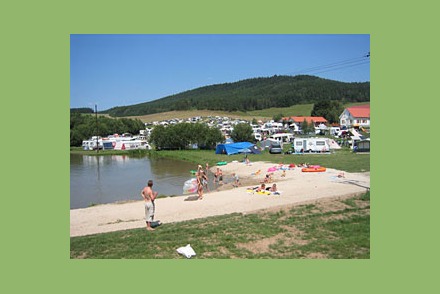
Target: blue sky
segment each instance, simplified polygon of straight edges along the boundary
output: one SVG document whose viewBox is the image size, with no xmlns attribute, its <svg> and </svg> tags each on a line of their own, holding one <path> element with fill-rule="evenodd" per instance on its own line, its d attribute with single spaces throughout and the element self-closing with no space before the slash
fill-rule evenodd
<svg viewBox="0 0 440 294">
<path fill-rule="evenodd" d="M 329 79 L 347 82 L 361 82 L 370 81 L 370 59 L 364 56 L 370 51 L 370 35 L 362 35 L 70 35 L 70 108 L 88 107 L 94 109 L 95 103 L 101 111 L 117 106 L 131 105 L 159 99 L 174 94 L 204 86 L 215 84 L 233 82 L 256 77 L 269 77 L 275 75 L 290 75 L 307 74 Z"/>
</svg>

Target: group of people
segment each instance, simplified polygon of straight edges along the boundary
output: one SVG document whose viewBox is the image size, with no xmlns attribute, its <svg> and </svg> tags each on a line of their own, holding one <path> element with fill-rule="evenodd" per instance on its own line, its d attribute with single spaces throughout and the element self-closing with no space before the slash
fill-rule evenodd
<svg viewBox="0 0 440 294">
<path fill-rule="evenodd" d="M 142 198 L 144 199 L 145 205 L 146 229 L 149 231 L 153 231 L 155 230 L 152 224 L 154 223 L 155 207 L 155 200 L 158 196 L 158 192 L 153 190 L 153 181 L 149 180 L 146 186 L 142 189 L 141 194 Z M 203 195 L 205 187 L 210 193 L 210 191 L 208 184 L 209 179 L 208 178 L 209 165 L 206 163 L 205 169 L 199 164 L 196 173 L 197 187 L 198 199 L 203 199 Z M 276 184 L 266 188 L 266 184 L 272 181 L 271 174 L 267 174 L 265 179 L 261 186 L 252 189 L 258 192 L 263 191 L 277 192 L 277 188 Z M 221 169 L 217 167 L 217 169 L 214 175 L 213 183 L 219 185 L 223 185 L 223 173 Z M 241 185 L 239 177 L 236 173 L 232 173 L 233 181 L 232 183 L 233 187 L 237 187 Z"/>
<path fill-rule="evenodd" d="M 278 186 L 274 183 L 271 187 L 266 187 L 266 185 L 267 184 L 263 183 L 259 186 L 251 189 L 257 192 L 269 191 L 270 192 L 278 192 L 277 187 Z"/>
<path fill-rule="evenodd" d="M 198 199 L 203 199 L 203 195 L 205 188 L 210 193 L 210 189 L 208 184 L 209 180 L 208 173 L 209 175 L 209 165 L 207 162 L 204 169 L 202 165 L 198 165 L 197 171 L 196 173 L 197 187 Z M 214 172 L 213 184 L 216 185 L 223 185 L 223 173 L 221 169 L 217 167 L 217 169 L 215 173 Z"/>
<path fill-rule="evenodd" d="M 263 178 L 263 183 L 271 183 L 273 180 L 273 173 L 267 173 L 264 179 Z"/>
</svg>

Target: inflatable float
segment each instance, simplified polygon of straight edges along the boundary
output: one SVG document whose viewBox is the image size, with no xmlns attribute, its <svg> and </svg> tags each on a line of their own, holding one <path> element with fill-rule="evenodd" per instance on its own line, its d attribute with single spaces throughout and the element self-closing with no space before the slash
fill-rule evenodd
<svg viewBox="0 0 440 294">
<path fill-rule="evenodd" d="M 325 172 L 326 170 L 326 168 L 325 167 L 317 166 L 309 166 L 311 167 L 303 168 L 302 167 L 302 172 Z"/>
<path fill-rule="evenodd" d="M 275 165 L 274 167 L 272 167 L 268 168 L 267 172 L 273 172 L 277 171 L 277 169 Z"/>
<path fill-rule="evenodd" d="M 183 193 L 185 194 L 189 194 L 196 193 L 197 191 L 197 180 L 196 178 L 192 178 L 186 181 L 185 182 L 183 186 Z"/>
<path fill-rule="evenodd" d="M 228 163 L 225 161 L 221 161 L 223 162 L 217 162 L 217 164 L 215 165 L 220 166 L 225 165 Z"/>
<path fill-rule="evenodd" d="M 269 191 L 258 191 L 251 189 L 247 189 L 246 191 L 247 193 L 256 194 L 267 195 L 271 195 L 271 192 Z"/>
</svg>

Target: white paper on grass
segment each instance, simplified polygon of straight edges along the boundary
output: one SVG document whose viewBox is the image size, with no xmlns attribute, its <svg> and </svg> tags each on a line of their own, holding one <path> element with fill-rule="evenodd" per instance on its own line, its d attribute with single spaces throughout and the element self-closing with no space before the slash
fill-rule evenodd
<svg viewBox="0 0 440 294">
<path fill-rule="evenodd" d="M 187 258 L 191 258 L 191 257 L 196 255 L 195 251 L 193 249 L 190 245 L 191 244 L 187 244 L 187 245 L 183 247 L 179 247 L 177 250 L 178 253 L 183 255 L 187 257 Z"/>
</svg>

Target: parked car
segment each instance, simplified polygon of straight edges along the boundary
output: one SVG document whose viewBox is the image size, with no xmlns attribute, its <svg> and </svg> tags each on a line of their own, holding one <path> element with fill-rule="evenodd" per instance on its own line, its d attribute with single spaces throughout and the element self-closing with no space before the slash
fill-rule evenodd
<svg viewBox="0 0 440 294">
<path fill-rule="evenodd" d="M 274 154 L 282 154 L 283 150 L 280 144 L 274 144 L 270 145 L 269 149 L 269 153 Z"/>
</svg>

